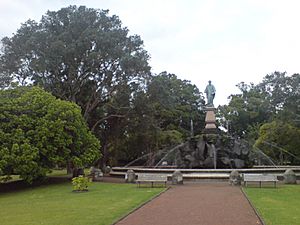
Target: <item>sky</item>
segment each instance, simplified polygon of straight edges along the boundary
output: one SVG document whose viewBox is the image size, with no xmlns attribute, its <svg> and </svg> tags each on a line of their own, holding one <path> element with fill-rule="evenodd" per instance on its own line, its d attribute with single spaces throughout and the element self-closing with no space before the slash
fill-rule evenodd
<svg viewBox="0 0 300 225">
<path fill-rule="evenodd" d="M 163 71 L 176 74 L 180 79 L 189 80 L 203 92 L 210 79 L 216 88 L 215 106 L 227 104 L 229 95 L 239 93 L 235 85 L 243 81 L 247 83 L 252 82 L 256 84 L 263 80 L 264 76 L 275 71 L 285 72 L 289 75 L 300 72 L 300 29 L 299 25 L 300 19 L 300 1 L 296 0 L 167 0 L 23 0 L 0 0 L 0 39 L 6 36 L 11 37 L 23 23 L 30 19 L 37 21 L 49 10 L 53 12 L 70 5 L 84 5 L 91 8 L 104 9 L 109 9 L 111 15 L 119 16 L 124 26 L 128 27 L 130 34 L 139 34 L 144 42 L 144 47 L 151 56 L 150 64 L 153 73 L 157 74 Z"/>
</svg>

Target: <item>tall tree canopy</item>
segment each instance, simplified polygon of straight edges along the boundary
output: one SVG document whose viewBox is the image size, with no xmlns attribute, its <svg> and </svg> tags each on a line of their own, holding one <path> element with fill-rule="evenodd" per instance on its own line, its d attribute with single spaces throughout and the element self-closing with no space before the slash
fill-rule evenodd
<svg viewBox="0 0 300 225">
<path fill-rule="evenodd" d="M 300 155 L 299 142 L 298 144 L 300 125 L 300 74 L 294 74 L 289 76 L 285 73 L 276 72 L 266 75 L 260 83 L 256 85 L 252 84 L 249 85 L 242 82 L 238 86 L 242 94 L 231 95 L 229 104 L 219 108 L 219 113 L 223 126 L 227 126 L 226 122 L 229 123 L 229 132 L 233 135 L 246 138 L 250 141 L 255 141 L 255 146 L 262 150 L 279 162 L 283 162 L 282 156 L 286 154 L 287 161 L 295 163 L 300 163 L 299 159 Z"/>
<path fill-rule="evenodd" d="M 114 156 L 113 158 L 120 163 L 126 163 L 139 157 L 145 154 L 151 154 L 155 155 L 157 151 L 169 146 L 173 146 L 182 142 L 191 135 L 191 120 L 194 120 L 194 131 L 198 135 L 204 126 L 204 112 L 200 110 L 204 103 L 203 95 L 194 84 L 193 86 L 189 81 L 179 79 L 176 75 L 163 72 L 151 78 L 144 90 L 141 90 L 135 93 L 128 112 L 126 118 L 111 118 L 107 121 L 115 127 L 106 139 L 112 138 L 114 141 L 109 146 L 110 151 Z M 123 97 L 127 95 L 123 92 Z"/>
<path fill-rule="evenodd" d="M 111 141 L 106 139 L 115 127 L 109 119 L 126 117 L 133 94 L 137 90 L 142 89 L 151 75 L 148 63 L 149 56 L 143 48 L 143 42 L 138 35 L 129 35 L 129 30 L 123 26 L 119 18 L 115 15 L 109 16 L 108 11 L 83 7 L 70 6 L 56 11 L 48 11 L 39 22 L 29 20 L 21 26 L 17 33 L 10 38 L 6 37 L 1 41 L 3 46 L 0 61 L 0 72 L 2 86 L 9 84 L 9 80 L 18 82 L 23 85 L 30 83 L 39 84 L 56 96 L 62 99 L 73 101 L 82 107 L 84 117 L 87 121 L 89 126 L 100 139 L 105 138 L 102 147 L 104 152 Z"/>
<path fill-rule="evenodd" d="M 246 135 L 250 131 L 252 126 L 259 125 L 275 119 L 285 120 L 294 123 L 299 120 L 300 110 L 300 74 L 294 74 L 288 77 L 285 73 L 275 72 L 264 77 L 263 81 L 256 85 L 252 84 L 246 84 L 243 82 L 237 85 L 242 93 L 240 94 L 231 95 L 229 104 L 219 108 L 220 116 L 231 123 L 231 131 L 233 134 L 241 137 Z M 222 121 L 223 125 L 226 126 L 224 121 Z"/>
<path fill-rule="evenodd" d="M 147 92 L 151 103 L 155 113 L 155 119 L 160 125 L 166 129 L 175 129 L 182 132 L 185 137 L 189 136 L 191 131 L 191 120 L 194 122 L 195 132 L 199 134 L 204 127 L 204 112 L 200 110 L 204 105 L 204 98 L 202 94 L 197 87 L 186 80 L 182 80 L 178 78 L 175 74 L 170 74 L 166 72 L 162 72 L 162 73 L 152 79 L 151 83 L 149 83 Z"/>
<path fill-rule="evenodd" d="M 260 125 L 269 119 L 272 114 L 272 106 L 270 102 L 266 98 L 266 93 L 260 91 L 256 86 L 252 84 L 249 85 L 242 82 L 236 86 L 241 90 L 241 94 L 236 94 L 229 97 L 230 101 L 228 105 L 226 105 L 219 107 L 219 114 L 221 119 L 221 123 L 224 127 L 228 127 L 230 133 L 235 136 L 242 137 L 246 137 L 255 127 Z"/>
<path fill-rule="evenodd" d="M 24 179 L 29 182 L 46 174 L 51 169 L 57 165 L 64 166 L 68 163 L 72 163 L 76 167 L 86 166 L 93 163 L 99 156 L 99 142 L 95 136 L 91 134 L 82 116 L 80 107 L 73 103 L 57 99 L 52 95 L 37 87 L 23 87 L 9 90 L 0 90 L 0 176 L 8 176 L 14 174 L 18 174 Z"/>
</svg>

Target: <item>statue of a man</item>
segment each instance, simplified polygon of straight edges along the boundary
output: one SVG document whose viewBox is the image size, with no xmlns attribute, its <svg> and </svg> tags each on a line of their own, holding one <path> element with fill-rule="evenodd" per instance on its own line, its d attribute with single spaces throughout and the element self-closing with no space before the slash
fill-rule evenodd
<svg viewBox="0 0 300 225">
<path fill-rule="evenodd" d="M 207 106 L 213 106 L 213 100 L 215 96 L 216 89 L 215 89 L 214 85 L 212 85 L 210 80 L 207 82 L 209 83 L 206 87 L 205 91 L 204 92 L 206 93 L 207 101 Z"/>
</svg>

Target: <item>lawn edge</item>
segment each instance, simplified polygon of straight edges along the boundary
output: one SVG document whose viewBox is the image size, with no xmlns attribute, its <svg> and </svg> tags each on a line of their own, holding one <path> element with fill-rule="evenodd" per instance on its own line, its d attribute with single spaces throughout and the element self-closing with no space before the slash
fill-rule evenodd
<svg viewBox="0 0 300 225">
<path fill-rule="evenodd" d="M 265 221 L 263 219 L 257 210 L 254 206 L 251 201 L 248 197 L 246 193 L 244 192 L 243 187 L 240 187 L 240 189 L 244 196 L 247 200 L 250 205 L 259 219 L 262 224 L 262 225 L 266 225 Z"/>
<path fill-rule="evenodd" d="M 122 220 L 142 207 L 155 199 L 167 191 L 172 187 L 170 186 L 168 186 L 165 190 L 155 195 L 146 201 L 142 203 L 124 215 L 122 216 L 111 224 L 111 225 L 115 225 Z M 265 225 L 264 223 L 263 225 Z"/>
</svg>

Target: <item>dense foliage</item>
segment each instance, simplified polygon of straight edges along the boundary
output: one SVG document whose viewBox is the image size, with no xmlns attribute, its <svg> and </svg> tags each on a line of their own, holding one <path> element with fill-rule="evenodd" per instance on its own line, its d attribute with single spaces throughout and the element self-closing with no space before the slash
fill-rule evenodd
<svg viewBox="0 0 300 225">
<path fill-rule="evenodd" d="M 81 191 L 87 191 L 88 189 L 88 185 L 89 187 L 90 182 L 88 177 L 83 177 L 85 176 L 81 175 L 80 176 L 72 178 L 72 180 L 73 190 L 76 191 L 80 192 Z"/>
<path fill-rule="evenodd" d="M 300 163 L 300 154 L 299 150 L 300 142 L 300 130 L 298 126 L 298 128 L 292 124 L 278 120 L 274 120 L 274 121 L 264 124 L 260 127 L 258 140 L 257 138 L 255 146 L 259 148 L 264 150 L 265 153 L 277 161 L 278 164 L 285 164 L 287 163 L 295 165 Z"/>
<path fill-rule="evenodd" d="M 2 41 L 3 48 L 0 60 L 1 76 L 0 82 L 2 87 L 11 85 L 13 80 L 24 86 L 31 82 L 42 86 L 56 96 L 62 99 L 72 101 L 81 106 L 83 115 L 92 131 L 101 141 L 101 150 L 103 158 L 97 162 L 103 166 L 110 161 L 112 157 L 117 161 L 125 161 L 146 152 L 154 152 L 165 145 L 178 143 L 189 134 L 191 119 L 195 122 L 195 130 L 199 131 L 202 124 L 198 122 L 203 115 L 200 111 L 200 106 L 203 102 L 203 97 L 195 85 L 191 85 L 188 81 L 182 81 L 175 76 L 165 73 L 158 76 L 151 75 L 148 63 L 149 56 L 143 48 L 143 43 L 140 37 L 136 35 L 129 35 L 129 30 L 124 26 L 116 15 L 110 16 L 107 11 L 92 9 L 81 6 L 71 6 L 57 11 L 48 11 L 42 18 L 40 22 L 28 21 L 22 25 L 15 35 L 10 38 L 6 37 Z"/>
<path fill-rule="evenodd" d="M 137 92 L 132 101 L 132 107 L 127 119 L 116 119 L 118 124 L 122 121 L 124 126 L 123 131 L 118 138 L 114 138 L 115 142 L 110 146 L 115 157 L 119 162 L 127 162 L 133 160 L 142 155 L 150 153 L 154 154 L 160 149 L 176 145 L 182 142 L 191 136 L 191 120 L 194 121 L 193 125 L 195 133 L 199 134 L 204 127 L 204 112 L 200 110 L 204 103 L 203 96 L 196 86 L 187 81 L 178 79 L 176 75 L 164 72 L 152 78 L 146 87 L 146 91 Z M 115 134 L 119 132 L 117 130 Z"/>
<path fill-rule="evenodd" d="M 130 102 L 135 91 L 142 89 L 146 81 L 150 76 L 150 68 L 148 64 L 148 54 L 143 48 L 143 43 L 138 35 L 129 35 L 128 29 L 122 26 L 120 19 L 115 15 L 109 16 L 107 10 L 98 10 L 84 7 L 70 6 L 57 11 L 48 11 L 42 18 L 40 22 L 28 21 L 22 25 L 15 35 L 10 38 L 6 37 L 2 41 L 3 46 L 0 65 L 3 79 L 2 86 L 8 85 L 7 76 L 12 80 L 17 80 L 20 84 L 25 85 L 29 82 L 40 85 L 57 97 L 74 102 L 81 106 L 84 117 L 96 136 L 102 140 L 102 152 L 106 155 L 107 149 L 111 142 L 109 135 L 119 126 L 114 123 L 114 118 L 124 118 L 130 109 Z"/>
<path fill-rule="evenodd" d="M 99 157 L 99 142 L 90 132 L 82 116 L 80 107 L 73 103 L 57 99 L 52 95 L 37 87 L 24 87 L 8 90 L 0 90 L 0 175 L 8 176 L 14 174 L 18 174 L 29 183 L 34 179 L 45 176 L 46 172 L 58 165 L 63 167 L 68 163 L 72 163 L 74 167 L 81 167 L 90 164 Z"/>
<path fill-rule="evenodd" d="M 227 127 L 232 135 L 248 139 L 251 142 L 258 148 L 262 150 L 279 163 L 300 163 L 299 134 L 300 136 L 300 74 L 294 74 L 289 76 L 285 73 L 276 72 L 265 76 L 263 80 L 258 85 L 251 84 L 249 85 L 242 82 L 238 86 L 242 94 L 231 95 L 229 104 L 219 108 L 220 121 L 223 126 Z"/>
</svg>

